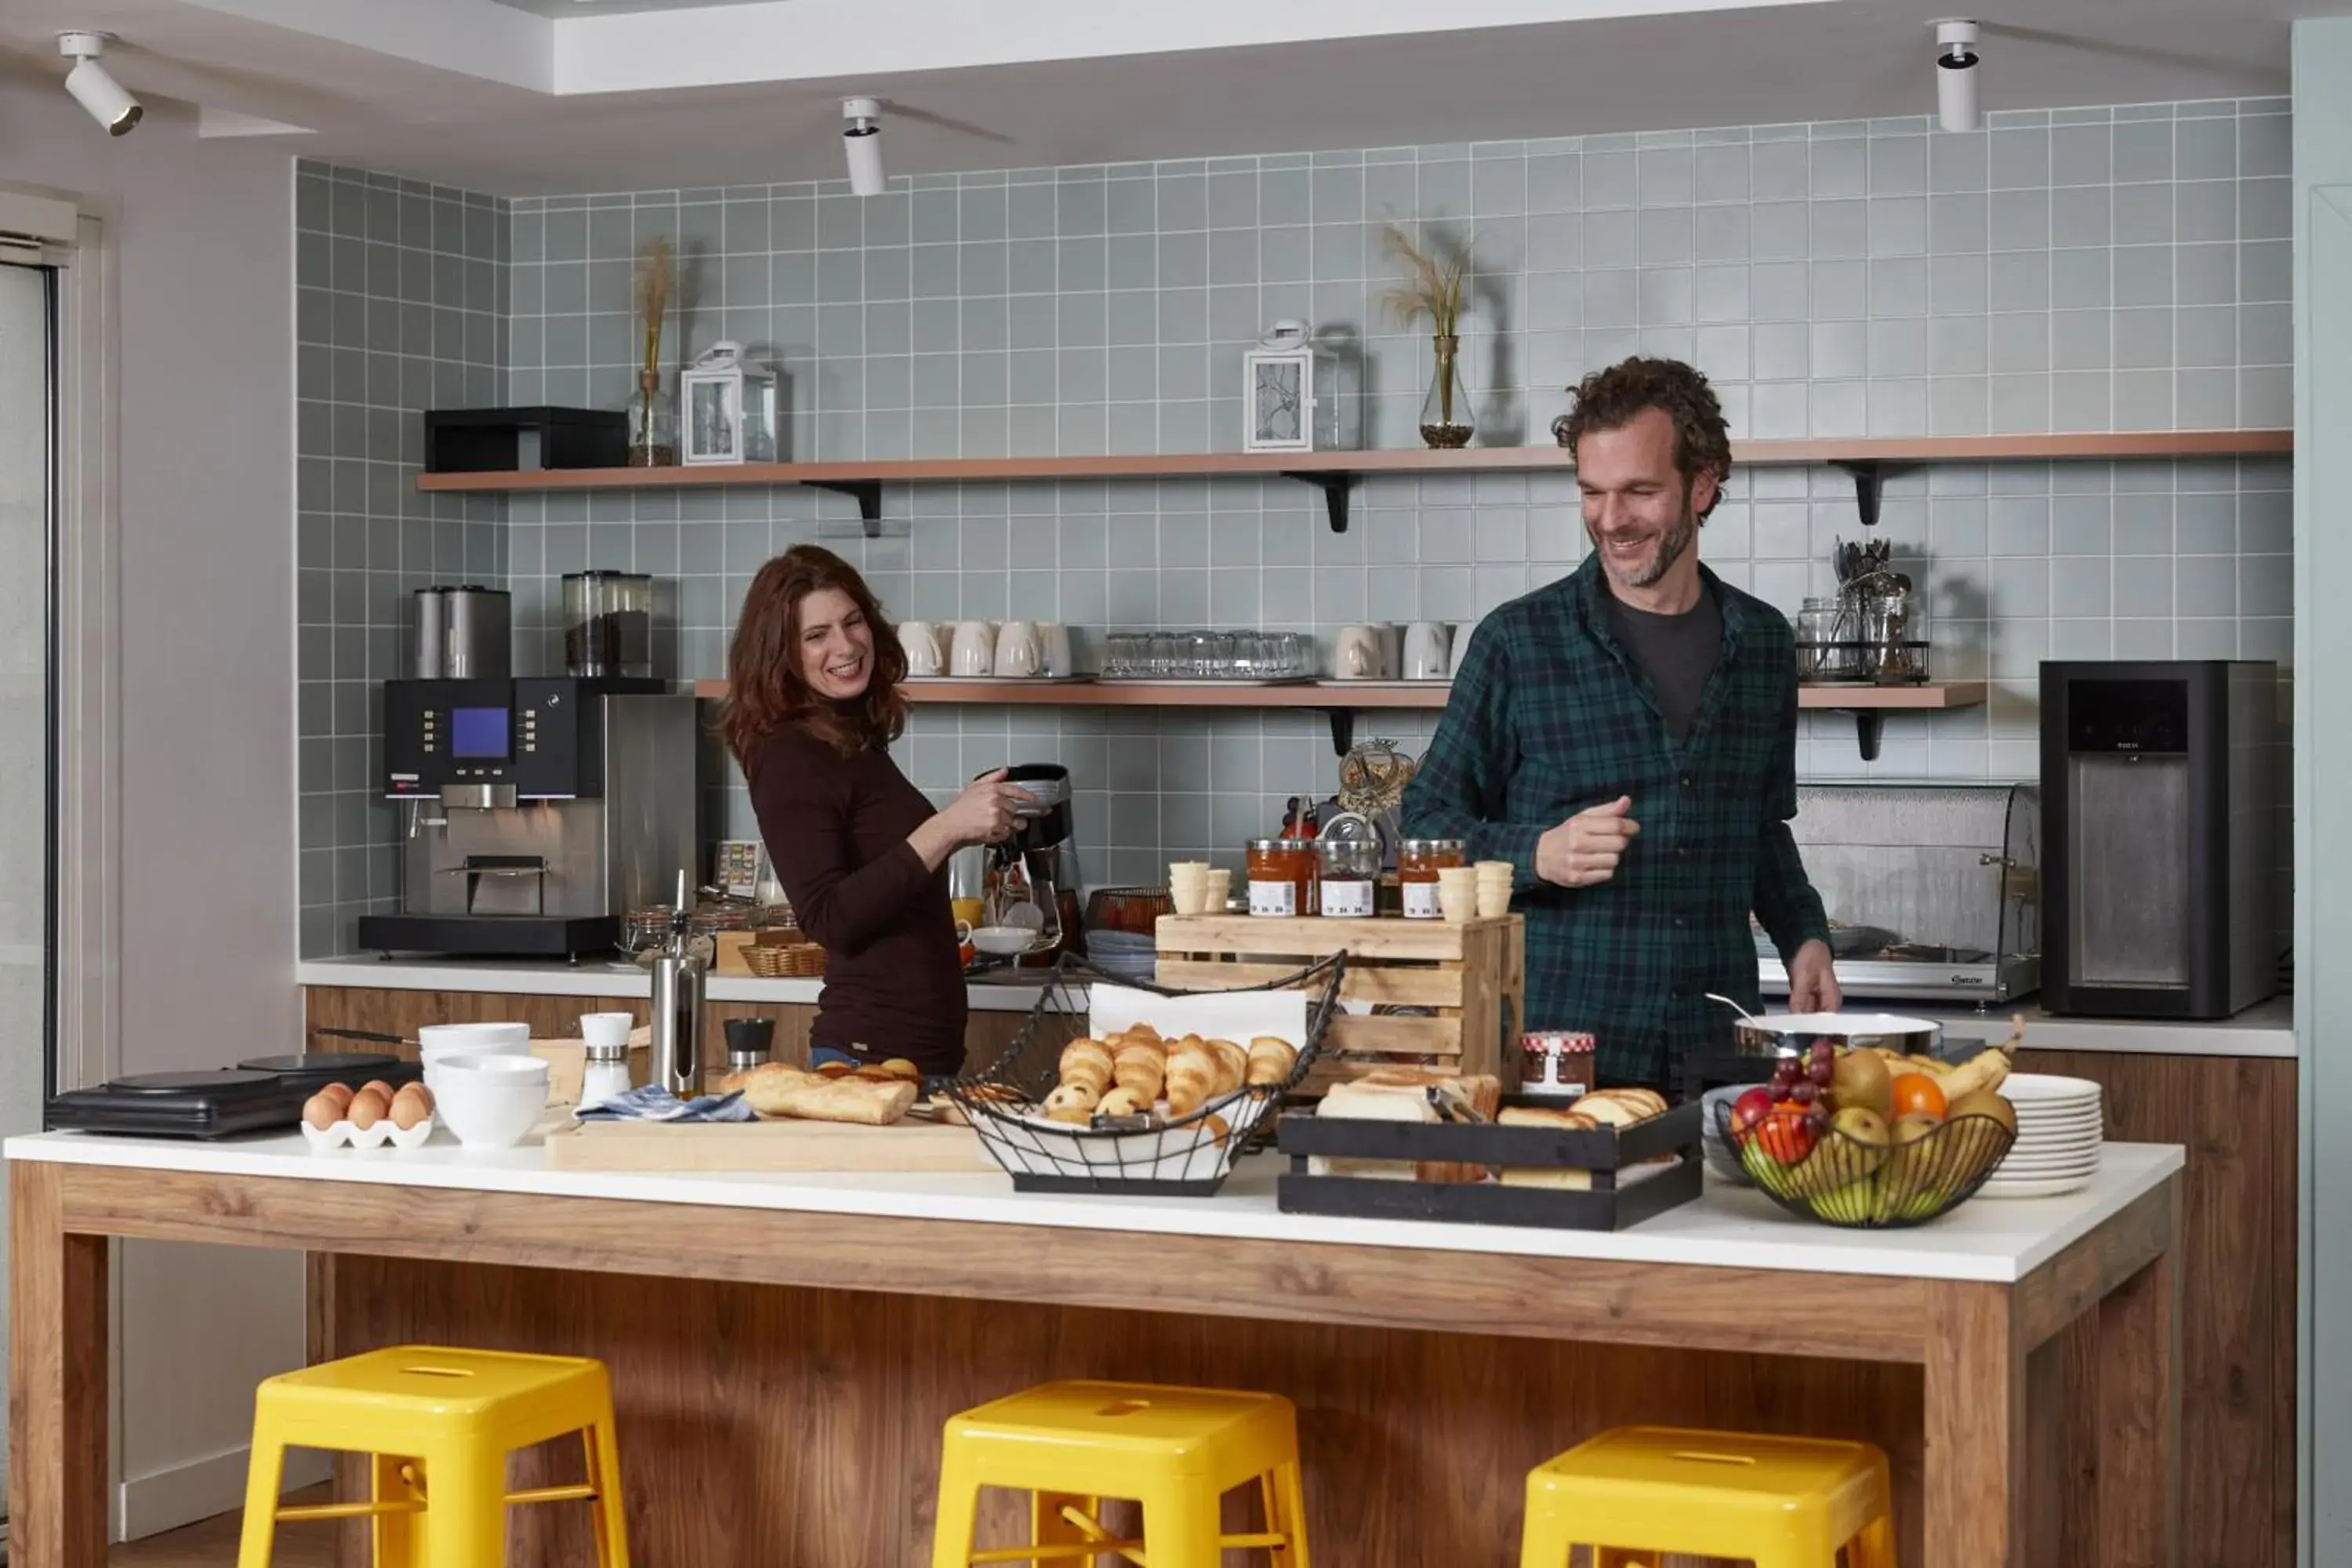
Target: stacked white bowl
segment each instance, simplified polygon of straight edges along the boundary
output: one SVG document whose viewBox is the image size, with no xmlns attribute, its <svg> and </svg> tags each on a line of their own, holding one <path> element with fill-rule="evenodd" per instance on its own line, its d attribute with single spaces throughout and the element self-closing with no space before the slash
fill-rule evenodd
<svg viewBox="0 0 2352 1568">
<path fill-rule="evenodd" d="M 2075 1191 L 2091 1183 L 2098 1169 L 2104 1131 L 2102 1087 L 2095 1081 L 2075 1078 L 2036 1074 L 2011 1074 L 2000 1088 L 2015 1110 L 2019 1128 L 2012 1148 L 1979 1190 L 1978 1196 L 2022 1198 L 2050 1196 Z"/>
</svg>

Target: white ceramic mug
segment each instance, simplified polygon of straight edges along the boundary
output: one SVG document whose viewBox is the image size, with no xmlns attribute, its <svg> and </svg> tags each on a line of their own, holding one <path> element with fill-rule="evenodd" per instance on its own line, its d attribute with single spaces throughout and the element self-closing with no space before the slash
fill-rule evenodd
<svg viewBox="0 0 2352 1568">
<path fill-rule="evenodd" d="M 950 655 L 952 673 L 961 678 L 988 677 L 993 670 L 994 637 L 990 623 L 981 620 L 969 620 L 956 623 Z"/>
<path fill-rule="evenodd" d="M 1394 622 L 1374 623 L 1374 629 L 1378 635 L 1381 656 L 1381 662 L 1379 673 L 1381 679 L 1400 679 L 1403 668 L 1402 628 Z"/>
<path fill-rule="evenodd" d="M 898 623 L 898 633 L 906 658 L 908 676 L 935 677 L 940 673 L 943 660 L 939 632 L 928 621 L 909 620 Z"/>
<path fill-rule="evenodd" d="M 1030 622 L 1014 620 L 1003 623 L 997 636 L 994 652 L 995 673 L 1000 677 L 1033 677 L 1040 673 L 1041 649 L 1036 627 Z"/>
<path fill-rule="evenodd" d="M 1449 677 L 1458 678 L 1464 667 L 1475 623 L 1456 623 L 1452 629 L 1450 644 Z"/>
<path fill-rule="evenodd" d="M 1051 677 L 1066 678 L 1076 673 L 1071 639 L 1067 624 L 1054 622 L 1039 622 L 1036 628 L 1041 648 L 1039 674 Z"/>
<path fill-rule="evenodd" d="M 1381 668 L 1381 652 L 1378 628 L 1365 625 L 1345 626 L 1335 635 L 1332 670 L 1334 678 L 1341 679 L 1371 679 L 1380 678 Z"/>
<path fill-rule="evenodd" d="M 1419 680 L 1445 679 L 1449 673 L 1447 634 L 1443 625 L 1426 621 L 1415 621 L 1405 629 L 1402 679 Z"/>
</svg>

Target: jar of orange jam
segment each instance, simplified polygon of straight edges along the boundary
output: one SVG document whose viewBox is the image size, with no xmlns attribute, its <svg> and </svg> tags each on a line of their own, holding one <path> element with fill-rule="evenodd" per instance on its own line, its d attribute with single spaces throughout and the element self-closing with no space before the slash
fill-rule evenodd
<svg viewBox="0 0 2352 1568">
<path fill-rule="evenodd" d="M 1314 840 L 1261 837 L 1248 841 L 1247 853 L 1250 911 L 1253 916 L 1283 917 L 1308 914 L 1314 912 L 1317 857 Z"/>
<path fill-rule="evenodd" d="M 1444 918 L 1437 893 L 1438 871 L 1444 868 L 1458 868 L 1466 864 L 1464 842 L 1457 839 L 1407 839 L 1402 842 L 1399 852 L 1398 871 L 1405 918 L 1434 920 Z"/>
</svg>

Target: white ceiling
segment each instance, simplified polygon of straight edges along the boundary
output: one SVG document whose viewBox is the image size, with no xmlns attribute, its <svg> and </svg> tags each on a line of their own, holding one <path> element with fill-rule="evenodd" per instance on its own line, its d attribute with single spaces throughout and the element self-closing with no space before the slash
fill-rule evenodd
<svg viewBox="0 0 2352 1568">
<path fill-rule="evenodd" d="M 838 99 L 872 94 L 904 108 L 885 117 L 885 163 L 897 174 L 1931 112 L 1934 94 L 1928 22 L 1956 0 L 1827 0 L 1764 5 L 1721 0 L 1205 0 L 1165 6 L 1140 0 L 7 0 L 0 37 L 16 68 L 58 72 L 48 34 L 60 26 L 105 26 L 123 37 L 109 62 L 133 89 L 309 129 L 289 150 L 508 195 L 840 177 Z M 2037 0 L 2008 25 L 1985 11 L 1983 100 L 1990 109 L 2285 93 L 2288 18 L 2330 0 Z"/>
</svg>

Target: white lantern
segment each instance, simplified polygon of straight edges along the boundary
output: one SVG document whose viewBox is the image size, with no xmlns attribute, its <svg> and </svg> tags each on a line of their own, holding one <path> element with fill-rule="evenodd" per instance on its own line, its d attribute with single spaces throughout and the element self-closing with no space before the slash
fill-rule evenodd
<svg viewBox="0 0 2352 1568">
<path fill-rule="evenodd" d="M 778 460 L 779 388 L 776 373 L 744 361 L 740 343 L 722 340 L 697 359 L 694 364 L 681 373 L 680 418 L 683 463 L 690 465 L 733 464 Z"/>
<path fill-rule="evenodd" d="M 1356 444 L 1353 400 L 1345 395 L 1343 363 L 1338 355 L 1316 343 L 1306 322 L 1289 318 L 1275 322 L 1255 348 L 1244 352 L 1244 448 L 1250 451 L 1297 451 L 1351 447 Z"/>
</svg>

